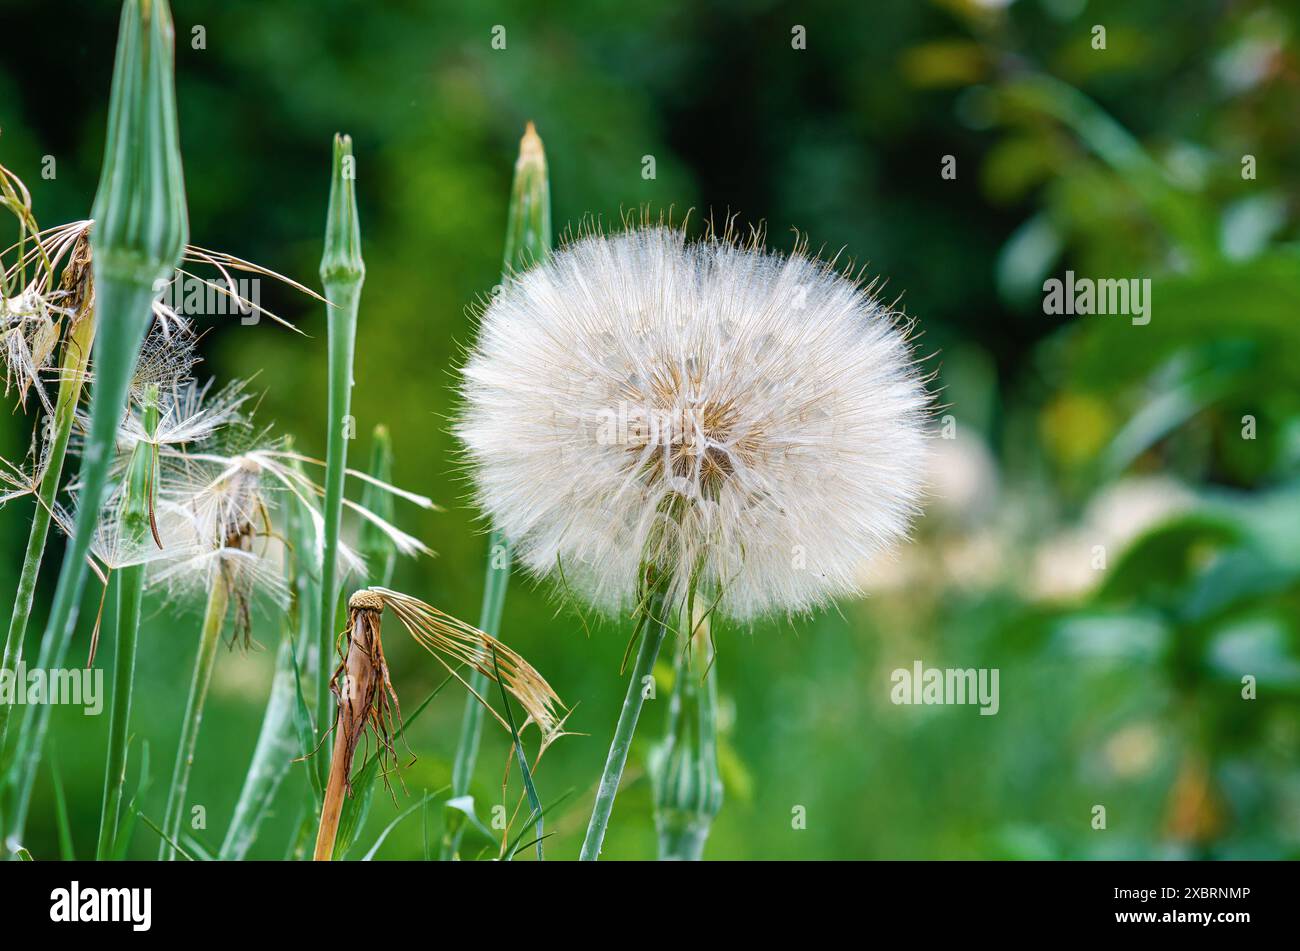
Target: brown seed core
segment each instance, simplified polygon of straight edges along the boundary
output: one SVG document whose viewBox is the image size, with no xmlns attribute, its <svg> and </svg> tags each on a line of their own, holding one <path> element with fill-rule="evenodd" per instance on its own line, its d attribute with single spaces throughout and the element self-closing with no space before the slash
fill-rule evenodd
<svg viewBox="0 0 1300 951">
<path fill-rule="evenodd" d="M 351 610 L 363 610 L 382 611 L 384 607 L 384 601 L 380 594 L 371 590 L 363 589 L 357 591 L 351 595 L 348 605 Z"/>
</svg>

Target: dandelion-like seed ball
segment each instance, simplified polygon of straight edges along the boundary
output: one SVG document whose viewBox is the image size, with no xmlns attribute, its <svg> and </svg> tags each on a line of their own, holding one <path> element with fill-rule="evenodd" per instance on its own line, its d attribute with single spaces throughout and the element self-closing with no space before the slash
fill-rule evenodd
<svg viewBox="0 0 1300 951">
<path fill-rule="evenodd" d="M 765 250 L 759 237 L 742 244 L 725 235 L 690 243 L 679 230 L 655 226 L 611 235 L 585 235 L 504 286 L 483 311 L 478 341 L 465 366 L 458 435 L 465 445 L 479 505 L 534 574 L 557 573 L 599 608 L 619 613 L 639 604 L 647 565 L 670 580 L 668 588 L 678 599 L 695 590 L 712 598 L 720 613 L 742 620 L 773 612 L 800 613 L 841 595 L 857 593 L 861 562 L 905 537 L 922 497 L 930 396 L 909 339 L 910 324 L 859 283 L 797 247 L 789 257 Z"/>
</svg>

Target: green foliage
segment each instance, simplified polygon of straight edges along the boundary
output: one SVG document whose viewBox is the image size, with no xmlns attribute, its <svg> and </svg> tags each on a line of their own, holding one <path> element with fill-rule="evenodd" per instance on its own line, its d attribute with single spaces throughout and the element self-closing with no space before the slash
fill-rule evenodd
<svg viewBox="0 0 1300 951">
<path fill-rule="evenodd" d="M 474 332 L 473 304 L 498 282 L 516 139 L 529 118 L 545 136 L 556 232 L 641 207 L 767 221 L 773 245 L 787 247 L 789 227 L 867 263 L 918 320 L 957 438 L 937 441 L 939 484 L 913 541 L 891 564 L 864 569 L 871 597 L 814 616 L 739 628 L 717 618 L 719 752 L 727 799 L 708 838 L 710 858 L 1120 858 L 1300 856 L 1294 797 L 1300 771 L 1300 231 L 1293 75 L 1300 21 L 1290 5 L 1190 2 L 1179 18 L 1155 1 L 1091 4 L 1083 15 L 1060 3 L 811 5 L 802 13 L 810 48 L 793 52 L 781 18 L 732 5 L 706 16 L 677 5 L 557 9 L 507 3 L 508 49 L 495 51 L 478 5 L 427 2 L 349 13 L 339 0 L 312 7 L 194 0 L 179 25 L 178 86 L 195 240 L 300 276 L 315 270 L 324 202 L 320 144 L 339 126 L 352 131 L 365 161 L 354 195 L 366 222 L 366 311 L 353 366 L 359 453 L 376 449 L 380 422 L 398 447 L 393 479 L 448 506 L 401 523 L 440 552 L 435 562 L 397 562 L 394 585 L 461 617 L 477 617 L 489 538 L 466 494 L 446 420 L 456 413 L 455 368 Z M 16 35 L 78 34 L 61 53 L 76 67 L 31 84 L 47 50 L 6 48 L 0 62 L 4 163 L 24 175 L 43 223 L 82 217 L 102 150 L 103 98 L 83 97 L 64 78 L 108 74 L 114 11 L 83 3 L 75 21 L 36 0 L 6 6 Z M 631 624 L 606 622 L 587 634 L 547 587 L 515 583 L 499 630 L 576 708 L 536 779 L 543 789 L 578 791 L 546 812 L 549 857 L 576 856 L 625 684 L 617 677 Z M 446 700 L 408 710 L 398 806 L 372 795 L 379 764 L 364 762 L 338 838 L 348 856 L 422 857 L 429 831 L 411 819 L 421 807 L 464 829 L 463 856 L 496 855 L 501 837 L 489 812 L 513 756 L 505 731 L 486 730 L 473 772 L 459 753 L 460 709 Z M 311 337 L 222 322 L 205 337 L 206 369 L 223 379 L 261 369 L 261 411 L 311 456 L 326 455 L 320 405 L 329 385 L 325 312 L 268 291 L 267 304 Z M 222 655 L 192 781 L 217 829 L 232 815 L 284 649 Z M 193 639 L 146 593 L 132 730 L 138 744 L 175 744 Z M 71 838 L 88 846 L 99 814 L 106 723 L 54 712 Z M 1001 710 L 891 704 L 890 673 L 919 659 L 934 666 L 1000 670 Z M 1043 314 L 1042 282 L 1069 269 L 1081 276 L 1151 279 L 1152 320 Z M 654 857 L 653 791 L 642 770 L 663 711 L 649 702 L 603 849 L 620 857 Z M 270 791 L 249 857 L 281 857 L 299 843 L 317 755 Z M 293 756 L 315 748 L 310 654 L 271 619 L 254 633 L 263 644 L 291 644 Z M 40 769 L 24 846 L 38 859 L 59 854 L 61 821 L 48 768 Z M 385 644 L 399 696 L 426 697 L 439 685 L 413 644 Z M 118 846 L 141 858 L 158 848 L 153 834 L 130 837 L 135 816 L 161 815 L 164 790 L 142 782 L 124 811 Z M 32 509 L 16 505 L 0 515 L 0 577 L 15 588 Z M 0 434 L 6 458 L 22 457 L 30 426 L 19 417 Z M 314 641 L 337 630 L 318 597 L 308 622 Z M 421 797 L 450 783 L 461 772 L 446 809 Z M 207 50 L 184 43 L 193 22 L 208 27 Z M 1090 47 L 1092 20 L 1108 24 L 1108 49 Z M 58 176 L 39 178 L 44 154 L 58 155 Z M 940 179 L 941 156 L 956 157 L 957 179 Z M 176 842 L 195 857 L 211 832 Z M 1090 827 L 1095 804 L 1107 806 L 1107 830 Z"/>
</svg>

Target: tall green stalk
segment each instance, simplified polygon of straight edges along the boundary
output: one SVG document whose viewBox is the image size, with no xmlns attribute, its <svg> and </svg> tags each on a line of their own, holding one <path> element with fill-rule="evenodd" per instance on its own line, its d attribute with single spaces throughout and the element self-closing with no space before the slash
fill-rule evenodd
<svg viewBox="0 0 1300 951">
<path fill-rule="evenodd" d="M 350 407 L 358 307 L 366 269 L 362 258 L 355 186 L 355 167 L 350 136 L 336 135 L 334 141 L 331 187 L 320 273 L 327 301 L 329 366 L 327 412 L 327 451 L 323 510 L 324 536 L 321 583 L 322 595 L 317 656 L 316 703 L 318 738 L 322 738 L 332 720 L 332 698 L 329 688 L 339 600 L 338 551 L 348 440 L 351 428 Z M 329 750 L 323 744 L 314 759 L 322 784 L 328 770 Z"/>
<path fill-rule="evenodd" d="M 101 816 L 96 858 L 103 861 L 117 854 L 121 802 L 126 779 L 128 732 L 133 692 L 137 645 L 145 577 L 144 564 L 125 566 L 117 572 L 116 640 L 113 693 L 110 702 L 109 738 Z M 129 463 L 126 494 L 121 515 L 121 533 L 129 546 L 143 542 L 149 532 L 157 482 L 157 456 L 154 444 L 141 441 L 135 446 Z M 151 438 L 155 433 L 159 417 L 157 384 L 149 384 L 143 398 L 142 423 Z"/>
<path fill-rule="evenodd" d="M 201 628 L 199 647 L 186 706 L 176 760 L 169 789 L 163 827 L 166 836 L 160 846 L 159 860 L 172 860 L 178 855 L 172 843 L 179 842 L 180 828 L 186 805 L 186 795 L 204 708 L 226 613 L 229 592 L 224 580 L 219 574 L 210 592 Z"/>
<path fill-rule="evenodd" d="M 521 140 L 508 211 L 503 263 L 503 280 L 545 260 L 552 249 L 551 211 L 548 173 L 543 143 L 530 122 Z M 500 622 L 510 573 L 511 553 L 506 538 L 495 530 L 490 535 L 484 590 L 478 628 L 495 637 L 499 637 Z M 468 795 L 481 738 L 484 709 L 472 692 L 467 696 L 453 765 L 452 800 Z M 463 831 L 464 813 L 448 809 L 446 830 L 441 847 L 441 859 L 448 860 L 456 854 Z M 470 676 L 471 687 L 480 697 L 487 688 L 487 676 L 475 669 Z"/>
<path fill-rule="evenodd" d="M 641 643 L 598 788 L 596 800 L 580 854 L 581 861 L 595 861 L 599 856 L 645 696 L 646 677 L 653 677 L 653 669 L 668 628 L 668 603 L 660 588 L 649 595 L 641 623 Z"/>
<path fill-rule="evenodd" d="M 188 229 L 174 99 L 172 21 L 166 0 L 126 0 L 123 7 L 112 89 L 104 165 L 93 211 L 92 251 L 98 327 L 93 349 L 94 376 L 91 388 L 90 421 L 80 475 L 81 492 L 73 534 L 68 543 L 37 664 L 47 670 L 64 666 L 88 572 L 87 555 L 108 482 L 116 434 L 125 406 L 130 381 L 150 318 L 155 290 L 170 279 L 187 243 Z M 6 766 L 0 808 L 7 853 L 21 848 L 30 800 L 40 761 L 51 709 L 49 704 L 26 705 L 11 760 Z"/>
<path fill-rule="evenodd" d="M 85 380 L 95 331 L 93 298 L 88 286 L 73 292 L 83 294 L 69 334 L 64 341 L 60 364 L 60 379 L 52 427 L 47 450 L 47 460 L 37 493 L 37 501 L 3 652 L 3 670 L 13 672 L 20 662 L 34 598 L 36 583 L 41 566 L 76 410 Z M 64 273 L 65 289 L 70 279 L 79 283 L 82 270 L 77 263 L 82 249 L 80 243 Z M 6 748 L 11 705 L 0 705 L 0 752 Z"/>
</svg>

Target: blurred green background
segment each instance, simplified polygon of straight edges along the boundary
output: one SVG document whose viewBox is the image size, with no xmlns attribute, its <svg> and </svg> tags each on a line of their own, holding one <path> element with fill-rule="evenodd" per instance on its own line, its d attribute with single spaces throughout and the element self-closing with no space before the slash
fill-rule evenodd
<svg viewBox="0 0 1300 951">
<path fill-rule="evenodd" d="M 707 858 L 917 858 L 1296 857 L 1300 850 L 1300 115 L 1300 11 L 1294 3 L 1127 0 L 894 0 L 859 4 L 736 2 L 664 4 L 176 0 L 178 94 L 193 240 L 317 284 L 333 132 L 350 132 L 356 144 L 366 275 L 357 348 L 353 461 L 367 458 L 370 428 L 387 423 L 396 444 L 396 482 L 446 505 L 443 514 L 399 506 L 398 521 L 440 552 L 436 561 L 400 563 L 395 585 L 470 621 L 477 617 L 486 543 L 447 431 L 457 364 L 475 329 L 466 307 L 498 281 L 510 173 L 524 121 L 534 119 L 548 151 L 557 231 L 592 214 L 609 222 L 642 205 L 767 222 L 773 247 L 790 248 L 792 227 L 866 265 L 920 322 L 943 402 L 932 501 L 911 545 L 863 570 L 870 597 L 813 617 L 746 628 L 717 624 L 726 793 Z M 0 160 L 27 180 L 42 225 L 86 217 L 97 180 L 118 8 L 107 0 L 0 0 Z M 630 630 L 609 623 L 590 632 L 542 586 L 515 576 L 501 630 L 577 710 L 536 776 L 544 801 L 573 792 L 548 821 L 550 856 L 575 857 L 625 684 L 617 673 Z M 212 322 L 200 375 L 255 377 L 260 419 L 324 455 L 325 340 L 322 308 L 267 284 L 262 302 L 306 331 Z M 196 840 L 219 845 L 256 738 L 279 634 L 272 617 L 256 629 L 263 649 L 221 653 L 190 790 L 208 814 Z M 137 681 L 133 757 L 147 740 L 157 781 L 144 811 L 160 818 L 162 778 L 173 757 L 202 607 L 149 600 Z M 91 855 L 99 816 L 106 720 L 57 708 L 52 750 L 66 790 L 77 855 Z M 890 704 L 890 671 L 920 660 L 927 666 L 1000 669 L 1001 712 Z M 1152 279 L 1152 321 L 1044 315 L 1041 284 L 1069 268 L 1081 276 Z M 663 709 L 648 705 L 605 847 L 608 858 L 654 856 L 645 752 L 662 731 Z M 411 729 L 410 795 L 448 784 L 463 695 L 446 690 Z M 441 677 L 438 667 L 393 625 L 386 649 L 401 699 L 412 708 Z M 296 764 L 253 855 L 283 856 L 305 780 Z M 0 590 L 13 591 L 30 513 L 23 502 L 0 511 Z M 420 858 L 442 820 L 438 806 L 399 825 L 378 856 Z M 508 745 L 489 727 L 474 792 L 483 812 L 500 799 Z M 39 859 L 58 855 L 51 773 L 43 772 L 27 845 Z M 15 412 L 0 436 L 6 458 L 24 453 L 32 422 Z M 50 551 L 32 630 L 41 631 L 59 551 Z M 398 812 L 381 793 L 370 816 L 370 841 Z M 153 857 L 158 841 L 137 825 L 133 855 Z M 493 26 L 506 27 L 506 49 L 491 48 Z M 807 49 L 792 49 L 794 26 L 806 27 Z"/>
</svg>

